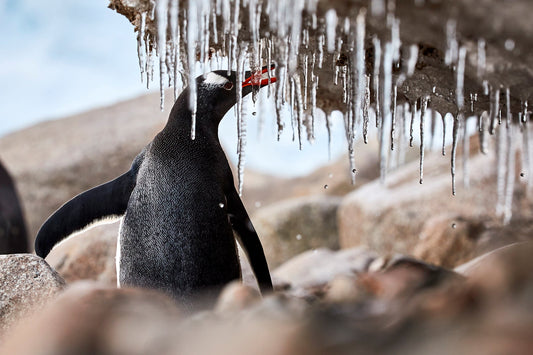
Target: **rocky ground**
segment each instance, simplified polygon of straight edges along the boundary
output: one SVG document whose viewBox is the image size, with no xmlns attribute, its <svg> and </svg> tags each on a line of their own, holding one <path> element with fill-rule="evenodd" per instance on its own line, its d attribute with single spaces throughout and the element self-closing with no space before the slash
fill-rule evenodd
<svg viewBox="0 0 533 355">
<path fill-rule="evenodd" d="M 30 254 L 0 256 L 0 352 L 7 354 L 343 354 L 473 354 L 529 354 L 533 346 L 532 203 L 523 184 L 516 184 L 513 217 L 506 227 L 495 217 L 494 156 L 479 154 L 472 141 L 470 189 L 459 188 L 456 198 L 450 195 L 449 160 L 434 152 L 426 155 L 424 185 L 418 184 L 418 161 L 390 173 L 384 186 L 379 182 L 375 148 L 360 148 L 359 184 L 350 186 L 346 160 L 336 161 L 305 178 L 279 179 L 247 171 L 244 201 L 265 247 L 276 290 L 262 298 L 257 294 L 255 282 L 243 258 L 243 283 L 232 283 L 222 292 L 214 308 L 191 315 L 163 294 L 143 289 L 116 289 L 115 262 L 117 223 L 96 226 L 63 242 L 44 260 Z M 26 213 L 30 236 L 34 236 L 44 219 L 71 196 L 126 171 L 133 157 L 163 125 L 167 115 L 158 113 L 158 95 L 152 95 L 62 120 L 44 123 L 0 139 L 0 156 L 15 178 Z"/>
</svg>

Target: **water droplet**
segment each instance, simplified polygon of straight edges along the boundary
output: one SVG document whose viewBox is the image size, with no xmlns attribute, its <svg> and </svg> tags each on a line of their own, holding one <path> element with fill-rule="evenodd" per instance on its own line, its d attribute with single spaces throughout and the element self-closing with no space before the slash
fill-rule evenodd
<svg viewBox="0 0 533 355">
<path fill-rule="evenodd" d="M 297 234 L 296 237 L 297 240 L 301 240 L 302 239 L 302 235 L 301 234 Z"/>
<path fill-rule="evenodd" d="M 330 178 L 334 177 L 333 176 L 333 173 L 329 173 L 328 176 Z"/>
<path fill-rule="evenodd" d="M 451 227 L 454 229 L 456 229 L 456 223 L 452 223 Z"/>
<path fill-rule="evenodd" d="M 507 39 L 504 45 L 506 50 L 510 51 L 514 50 L 515 46 L 515 41 L 511 39 Z"/>
<path fill-rule="evenodd" d="M 257 208 L 261 207 L 262 203 L 260 201 L 256 201 L 254 205 L 255 205 L 256 209 Z"/>
<path fill-rule="evenodd" d="M 328 185 L 326 185 L 328 184 L 324 185 L 324 189 L 328 189 Z"/>
<path fill-rule="evenodd" d="M 352 169 L 352 173 L 355 174 L 356 173 L 356 169 L 354 169 L 356 168 Z"/>
<path fill-rule="evenodd" d="M 253 111 L 255 112 L 252 112 L 252 115 L 255 116 L 257 115 L 257 112 Z"/>
<path fill-rule="evenodd" d="M 224 203 L 219 203 L 219 207 L 222 208 L 224 208 Z"/>
<path fill-rule="evenodd" d="M 525 175 L 525 173 L 521 172 L 520 175 L 520 177 L 524 177 Z"/>
</svg>

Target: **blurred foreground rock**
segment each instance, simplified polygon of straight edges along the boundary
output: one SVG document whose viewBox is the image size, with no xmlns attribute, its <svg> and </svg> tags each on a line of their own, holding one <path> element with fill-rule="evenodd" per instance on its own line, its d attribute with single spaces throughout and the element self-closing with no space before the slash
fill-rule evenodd
<svg viewBox="0 0 533 355">
<path fill-rule="evenodd" d="M 14 323 L 23 319 L 28 318 L 52 299 L 64 288 L 65 284 L 64 280 L 43 260 L 36 256 L 27 254 L 0 255 L 0 331 L 2 336 Z"/>
<path fill-rule="evenodd" d="M 314 270 L 312 254 L 299 255 L 277 270 L 296 270 L 285 274 L 291 285 L 285 290 L 260 298 L 252 288 L 236 283 L 229 284 L 222 293 L 215 309 L 189 315 L 165 295 L 153 291 L 138 289 L 116 289 L 90 282 L 74 283 L 39 313 L 14 327 L 0 348 L 2 354 L 208 354 L 213 353 L 226 355 L 245 354 L 421 354 L 529 354 L 533 344 L 533 258 L 533 242 L 508 245 L 455 270 L 466 276 L 407 257 L 399 256 L 382 261 L 378 271 L 370 271 L 370 265 L 379 259 L 375 254 L 361 248 L 337 252 L 324 250 L 317 251 L 315 262 L 322 261 Z M 336 269 L 342 272 L 316 273 L 317 269 Z M 320 284 L 322 292 L 315 292 L 313 299 L 307 296 Z M 315 281 L 302 281 L 313 276 Z"/>
</svg>

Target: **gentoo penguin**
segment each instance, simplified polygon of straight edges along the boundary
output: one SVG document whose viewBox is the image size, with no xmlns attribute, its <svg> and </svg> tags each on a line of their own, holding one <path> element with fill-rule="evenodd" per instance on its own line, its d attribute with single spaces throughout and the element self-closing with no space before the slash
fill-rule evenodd
<svg viewBox="0 0 533 355">
<path fill-rule="evenodd" d="M 71 234 L 102 218 L 112 215 L 124 215 L 120 228 L 116 259 L 119 286 L 133 286 L 159 289 L 186 303 L 190 301 L 198 291 L 216 293 L 225 284 L 240 277 L 241 273 L 233 230 L 244 249 L 262 292 L 272 291 L 272 283 L 261 243 L 235 188 L 232 173 L 218 138 L 218 125 L 223 117 L 236 103 L 236 90 L 242 90 L 243 97 L 256 88 L 275 82 L 275 78 L 266 79 L 266 67 L 259 73 L 246 73 L 247 81 L 236 83 L 236 72 L 216 71 L 205 74 L 196 79 L 197 92 L 196 137 L 191 140 L 191 112 L 189 108 L 189 88 L 185 89 L 175 102 L 166 125 L 134 160 L 130 170 L 116 179 L 78 195 L 58 209 L 42 226 L 35 240 L 35 252 L 44 259 L 54 245 Z"/>
<path fill-rule="evenodd" d="M 28 244 L 25 224 L 21 206 L 16 190 L 15 185 L 10 175 L 0 161 L 0 254 L 23 253 L 28 252 Z"/>
</svg>

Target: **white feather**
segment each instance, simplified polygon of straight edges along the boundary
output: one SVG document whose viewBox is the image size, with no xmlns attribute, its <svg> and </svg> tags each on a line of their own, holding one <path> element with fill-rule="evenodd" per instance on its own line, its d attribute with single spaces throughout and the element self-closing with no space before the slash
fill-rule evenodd
<svg viewBox="0 0 533 355">
<path fill-rule="evenodd" d="M 220 86 L 224 84 L 229 81 L 228 79 L 224 77 L 213 72 L 210 72 L 204 75 L 204 83 L 208 85 L 215 85 Z"/>
</svg>

